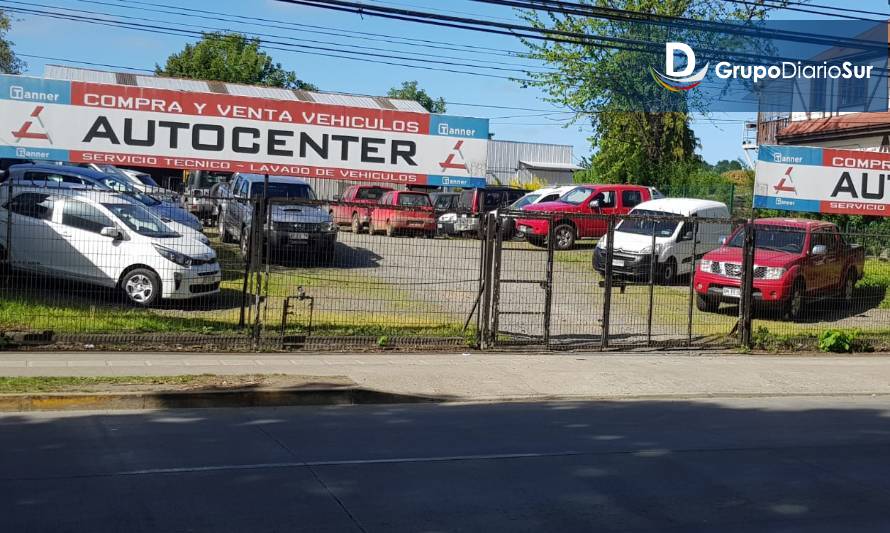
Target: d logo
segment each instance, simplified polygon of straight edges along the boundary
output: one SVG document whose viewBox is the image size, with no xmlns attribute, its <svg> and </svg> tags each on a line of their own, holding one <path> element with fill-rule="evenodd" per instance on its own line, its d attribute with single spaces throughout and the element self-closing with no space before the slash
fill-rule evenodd
<svg viewBox="0 0 890 533">
<path fill-rule="evenodd" d="M 665 58 L 665 72 L 667 76 L 682 78 L 691 75 L 694 70 L 696 61 L 695 54 L 691 47 L 684 43 L 674 42 L 666 43 Z M 682 52 L 686 57 L 686 66 L 680 70 L 675 69 L 676 52 Z"/>
<path fill-rule="evenodd" d="M 651 66 L 649 68 L 653 78 L 658 84 L 673 92 L 687 91 L 693 89 L 701 83 L 707 73 L 709 63 L 700 70 L 695 72 L 696 61 L 695 54 L 691 47 L 684 43 L 676 42 L 667 42 L 665 49 L 665 74 L 661 73 Z M 677 52 L 684 54 L 686 61 L 684 68 L 678 70 L 675 63 Z"/>
</svg>

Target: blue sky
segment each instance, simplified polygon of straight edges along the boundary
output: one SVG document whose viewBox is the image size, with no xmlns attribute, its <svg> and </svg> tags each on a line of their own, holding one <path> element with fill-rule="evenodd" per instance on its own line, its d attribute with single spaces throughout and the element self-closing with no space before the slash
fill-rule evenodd
<svg viewBox="0 0 890 533">
<path fill-rule="evenodd" d="M 150 26 L 169 26 L 195 31 L 208 28 L 226 28 L 248 33 L 259 32 L 306 40 L 301 46 L 332 46 L 307 41 L 329 41 L 340 47 L 366 46 L 387 49 L 368 52 L 381 54 L 426 57 L 448 55 L 455 59 L 438 58 L 456 63 L 471 62 L 493 68 L 488 73 L 518 77 L 511 69 L 527 60 L 505 56 L 503 51 L 524 49 L 515 38 L 347 14 L 267 0 L 193 0 L 176 3 L 171 0 L 143 0 L 155 6 L 117 0 L 45 0 L 23 1 L 0 0 L 0 8 L 20 7 L 57 12 L 64 7 L 103 14 L 76 13 L 94 18 L 109 18 L 109 14 L 137 17 L 128 20 Z M 296 70 L 300 77 L 328 91 L 380 95 L 405 80 L 415 80 L 431 94 L 449 100 L 448 113 L 491 118 L 491 130 L 501 139 L 574 145 L 575 160 L 589 153 L 589 126 L 564 126 L 567 114 L 544 114 L 561 109 L 547 102 L 539 89 L 523 88 L 513 81 L 319 56 L 317 51 L 303 49 L 301 53 L 269 49 L 269 53 L 286 68 Z M 88 23 L 11 13 L 17 19 L 10 34 L 17 53 L 149 69 L 195 38 L 98 26 Z M 708 161 L 741 158 L 742 122 L 755 118 L 750 113 L 720 113 L 707 118 L 696 117 L 693 125 L 702 145 L 701 154 Z M 506 21 L 515 20 L 512 10 L 461 0 L 376 0 L 367 3 L 467 16 Z M 167 10 L 158 4 L 270 19 L 279 22 L 334 28 L 340 32 L 312 27 L 276 27 L 272 24 L 250 25 L 132 9 L 125 6 Z M 858 0 L 855 8 L 890 13 L 886 0 Z M 44 64 L 61 62 L 25 56 L 30 74 L 41 75 Z M 435 42 L 406 45 L 404 39 L 381 37 L 374 41 L 361 38 L 356 31 Z M 506 110 L 460 105 L 464 103 L 526 108 L 530 111 Z M 776 18 L 795 19 L 820 17 L 802 13 L 777 13 Z M 850 2 L 819 0 L 819 4 L 853 7 Z M 352 38 L 311 32 L 343 33 L 344 29 Z M 427 64 L 432 67 L 458 69 L 462 67 Z M 457 48 L 450 51 L 430 46 Z"/>
</svg>

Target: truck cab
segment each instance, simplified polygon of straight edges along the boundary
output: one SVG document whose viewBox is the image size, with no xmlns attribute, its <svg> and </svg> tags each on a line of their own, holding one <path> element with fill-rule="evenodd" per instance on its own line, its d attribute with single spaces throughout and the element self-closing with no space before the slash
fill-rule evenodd
<svg viewBox="0 0 890 533">
<path fill-rule="evenodd" d="M 377 185 L 354 185 L 347 188 L 342 195 L 334 197 L 335 203 L 331 204 L 329 210 L 334 223 L 338 225 L 349 225 L 354 233 L 358 233 L 369 226 L 371 212 L 370 207 L 376 205 L 382 196 L 393 189 L 389 187 Z"/>
</svg>

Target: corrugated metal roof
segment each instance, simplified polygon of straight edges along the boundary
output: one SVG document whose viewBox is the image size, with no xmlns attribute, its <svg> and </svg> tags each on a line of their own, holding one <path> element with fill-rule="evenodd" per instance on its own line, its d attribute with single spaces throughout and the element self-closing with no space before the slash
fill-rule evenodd
<svg viewBox="0 0 890 533">
<path fill-rule="evenodd" d="M 299 94 L 308 95 L 313 101 L 327 104 L 374 109 L 391 109 L 428 114 L 427 110 L 417 102 L 408 100 L 337 93 L 299 91 Z M 45 78 L 113 84 L 117 83 L 116 73 L 91 69 L 54 65 L 46 65 L 44 71 Z M 212 92 L 206 81 L 143 75 L 135 75 L 136 86 L 151 88 L 198 92 Z M 303 100 L 293 91 L 287 89 L 239 84 L 225 83 L 226 92 L 233 95 L 246 96 L 295 101 Z M 389 102 L 389 106 L 380 102 Z"/>
<path fill-rule="evenodd" d="M 528 168 L 537 169 L 566 170 L 578 170 L 582 168 L 572 163 L 549 162 L 543 161 L 532 161 L 520 160 L 519 164 Z"/>
<path fill-rule="evenodd" d="M 113 72 L 108 72 L 63 66 L 51 65 L 46 65 L 44 72 L 44 77 L 49 78 L 93 83 L 116 84 L 116 74 Z"/>
</svg>

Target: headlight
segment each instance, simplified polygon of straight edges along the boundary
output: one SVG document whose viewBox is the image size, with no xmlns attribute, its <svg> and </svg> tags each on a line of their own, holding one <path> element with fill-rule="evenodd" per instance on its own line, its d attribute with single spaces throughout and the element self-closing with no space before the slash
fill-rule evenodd
<svg viewBox="0 0 890 533">
<path fill-rule="evenodd" d="M 699 264 L 699 267 L 700 271 L 705 272 L 711 272 L 713 261 L 711 260 L 701 260 Z"/>
<path fill-rule="evenodd" d="M 181 266 L 190 267 L 193 260 L 188 256 L 165 247 L 155 244 L 153 246 L 160 255 L 170 261 Z"/>
<path fill-rule="evenodd" d="M 761 268 L 765 268 L 764 277 L 763 275 L 762 279 L 773 280 L 777 280 L 782 278 L 786 271 L 786 269 L 781 267 L 762 267 L 755 265 L 755 269 Z"/>
<path fill-rule="evenodd" d="M 645 247 L 640 250 L 640 254 L 646 255 L 648 254 L 652 254 L 653 252 L 653 247 L 650 245 Z M 654 251 L 655 255 L 659 255 L 661 252 L 662 247 L 661 244 L 656 244 L 654 248 Z"/>
</svg>

